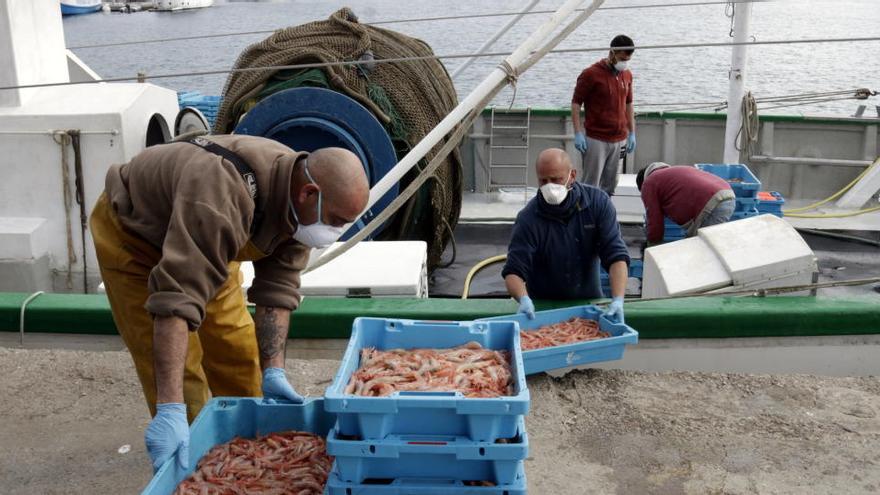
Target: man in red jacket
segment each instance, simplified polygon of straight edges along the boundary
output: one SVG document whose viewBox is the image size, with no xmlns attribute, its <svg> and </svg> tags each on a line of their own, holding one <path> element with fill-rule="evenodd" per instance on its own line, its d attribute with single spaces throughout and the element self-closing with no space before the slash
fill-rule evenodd
<svg viewBox="0 0 880 495">
<path fill-rule="evenodd" d="M 664 217 L 668 217 L 687 231 L 687 237 L 695 236 L 698 229 L 729 221 L 735 210 L 735 195 L 730 186 L 724 179 L 690 166 L 673 166 L 660 162 L 655 162 L 638 172 L 636 180 L 647 214 L 647 238 L 649 246 L 660 243 L 664 237 Z"/>
<path fill-rule="evenodd" d="M 628 63 L 634 51 L 632 39 L 624 35 L 618 35 L 611 42 L 608 57 L 600 60 L 582 71 L 577 80 L 571 103 L 571 112 L 575 133 L 575 146 L 582 153 L 584 182 L 599 187 L 609 195 L 613 195 L 617 182 L 617 174 L 620 161 L 626 153 L 632 153 L 636 147 L 633 105 L 632 74 L 628 69 Z M 586 114 L 581 122 L 580 110 L 583 105 Z"/>
</svg>

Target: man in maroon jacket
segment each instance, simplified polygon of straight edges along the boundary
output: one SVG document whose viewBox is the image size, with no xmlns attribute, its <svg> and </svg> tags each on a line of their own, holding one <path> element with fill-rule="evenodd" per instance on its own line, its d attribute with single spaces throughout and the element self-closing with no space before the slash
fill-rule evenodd
<svg viewBox="0 0 880 495">
<path fill-rule="evenodd" d="M 599 187 L 609 195 L 613 195 L 616 186 L 619 163 L 626 153 L 632 153 L 636 147 L 633 105 L 632 74 L 628 69 L 628 63 L 634 51 L 632 39 L 624 35 L 618 35 L 611 42 L 608 57 L 600 60 L 582 71 L 577 80 L 571 103 L 571 112 L 575 133 L 575 146 L 582 153 L 584 182 Z M 581 122 L 580 110 L 583 105 L 586 114 Z"/>
<path fill-rule="evenodd" d="M 730 186 L 724 179 L 690 166 L 673 166 L 660 162 L 655 162 L 638 172 L 636 180 L 647 214 L 647 238 L 649 246 L 662 242 L 664 235 L 664 217 L 668 217 L 687 231 L 687 237 L 695 236 L 698 229 L 729 221 L 735 209 L 735 195 Z"/>
</svg>

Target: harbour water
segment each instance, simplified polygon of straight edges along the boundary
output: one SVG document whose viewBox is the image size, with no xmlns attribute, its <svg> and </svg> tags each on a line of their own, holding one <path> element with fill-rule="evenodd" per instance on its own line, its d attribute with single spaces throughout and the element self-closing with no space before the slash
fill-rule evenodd
<svg viewBox="0 0 880 495">
<path fill-rule="evenodd" d="M 270 30 L 322 19 L 344 5 L 351 7 L 363 22 L 519 10 L 527 1 L 489 0 L 478 2 L 467 0 L 359 0 L 217 1 L 212 8 L 172 13 L 98 14 L 63 19 L 68 46 L 235 32 Z M 751 49 L 748 69 L 749 87 L 757 97 L 832 91 L 863 87 L 880 90 L 880 41 L 869 42 L 757 46 Z M 628 33 L 641 45 L 728 42 L 730 22 L 723 4 L 680 7 L 666 6 L 667 0 L 611 0 L 565 41 L 560 48 L 604 47 L 615 34 Z M 639 110 L 686 109 L 696 103 L 725 101 L 731 47 L 701 47 L 697 48 L 640 50 L 633 59 L 636 101 Z M 880 36 L 880 0 L 782 0 L 753 4 L 752 33 L 757 41 Z M 140 71 L 155 75 L 230 68 L 243 48 L 268 35 L 252 35 L 98 48 L 78 48 L 73 51 L 103 77 L 133 77 Z M 515 106 L 568 107 L 575 79 L 582 68 L 606 55 L 601 51 L 549 55 L 519 80 Z M 485 18 L 387 24 L 383 26 L 427 41 L 438 54 L 471 53 L 508 20 L 505 16 Z M 211 75 L 156 79 L 154 83 L 180 90 L 196 90 L 206 94 L 221 94 L 226 75 Z M 846 100 L 767 110 L 771 113 L 852 116 L 859 102 Z M 465 95 L 498 63 L 498 56 L 479 60 L 455 81 L 459 95 Z M 545 14 L 527 16 L 497 44 L 494 50 L 511 50 L 547 18 Z M 555 9 L 562 0 L 543 0 L 534 9 Z M 508 90 L 497 96 L 497 105 L 510 105 L 512 93 Z M 880 104 L 880 96 L 868 100 L 868 115 L 876 116 L 872 106 Z M 445 60 L 450 72 L 461 63 L 461 59 Z M 653 4 L 657 7 L 630 9 L 609 8 Z M 674 103 L 663 108 L 649 104 Z"/>
</svg>

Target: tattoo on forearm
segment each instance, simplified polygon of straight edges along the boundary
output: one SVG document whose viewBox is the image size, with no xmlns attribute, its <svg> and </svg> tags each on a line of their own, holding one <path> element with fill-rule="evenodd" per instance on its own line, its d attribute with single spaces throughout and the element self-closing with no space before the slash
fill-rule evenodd
<svg viewBox="0 0 880 495">
<path fill-rule="evenodd" d="M 286 328 L 282 329 L 278 329 L 277 314 L 274 307 L 265 308 L 261 318 L 258 318 L 255 323 L 257 340 L 261 359 L 270 359 L 283 352 L 286 334 Z"/>
</svg>

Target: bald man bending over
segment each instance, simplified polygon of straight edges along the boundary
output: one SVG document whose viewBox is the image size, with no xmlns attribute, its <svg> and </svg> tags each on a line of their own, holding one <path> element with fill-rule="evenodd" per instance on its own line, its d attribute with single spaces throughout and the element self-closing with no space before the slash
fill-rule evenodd
<svg viewBox="0 0 880 495">
<path fill-rule="evenodd" d="M 127 163 L 109 168 L 104 191 L 92 212 L 90 223 L 100 268 L 117 329 L 131 353 L 152 418 L 144 438 L 155 470 L 179 449 L 177 461 L 182 466 L 189 464 L 189 424 L 211 395 L 218 396 L 263 396 L 266 400 L 303 401 L 288 381 L 283 368 L 290 313 L 299 306 L 300 271 L 305 268 L 311 248 L 327 246 L 339 237 L 345 224 L 355 221 L 367 204 L 369 188 L 362 164 L 354 154 L 341 148 L 327 148 L 310 153 L 296 152 L 276 141 L 254 136 L 220 135 L 150 147 Z M 247 297 L 257 306 L 254 319 L 250 317 L 241 289 L 241 261 L 254 261 L 255 279 Z"/>
<path fill-rule="evenodd" d="M 531 297 L 546 299 L 590 299 L 602 297 L 599 274 L 599 261 L 610 274 L 612 302 L 606 312 L 607 316 L 623 321 L 623 302 L 630 258 L 625 244 L 622 239 L 615 209 L 608 195 L 596 187 L 579 183 L 570 158 L 563 150 L 550 148 L 541 152 L 535 165 L 540 188 L 538 194 L 519 212 L 514 225 L 506 262 L 502 272 L 509 294 L 519 302 L 519 311 L 533 318 L 535 309 Z"/>
</svg>

